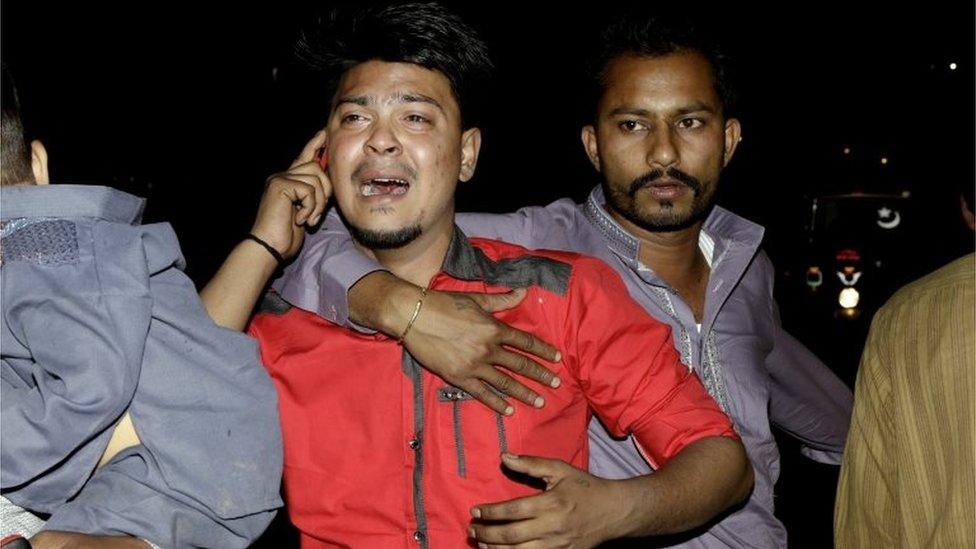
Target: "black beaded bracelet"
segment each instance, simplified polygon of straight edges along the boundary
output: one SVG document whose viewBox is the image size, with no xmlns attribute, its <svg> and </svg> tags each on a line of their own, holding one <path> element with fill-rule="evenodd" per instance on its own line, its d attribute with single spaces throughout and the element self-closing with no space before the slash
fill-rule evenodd
<svg viewBox="0 0 976 549">
<path fill-rule="evenodd" d="M 282 255 L 276 249 L 266 242 L 253 234 L 248 233 L 245 238 L 253 241 L 259 244 L 267 250 L 275 259 L 279 265 L 285 261 Z"/>
</svg>

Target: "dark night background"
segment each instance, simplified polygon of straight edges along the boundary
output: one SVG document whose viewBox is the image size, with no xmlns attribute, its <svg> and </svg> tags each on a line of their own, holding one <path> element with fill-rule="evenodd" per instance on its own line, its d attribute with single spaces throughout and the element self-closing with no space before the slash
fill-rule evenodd
<svg viewBox="0 0 976 549">
<path fill-rule="evenodd" d="M 931 2 L 903 5 L 817 2 L 743 8 L 697 3 L 690 8 L 727 43 L 738 61 L 744 140 L 721 182 L 720 204 L 767 227 L 764 245 L 779 270 L 777 292 L 784 324 L 851 385 L 871 315 L 895 288 L 973 249 L 973 235 L 962 226 L 956 188 L 974 185 L 974 11 L 973 2 Z M 53 182 L 108 184 L 150 199 L 146 221 L 170 220 L 180 237 L 191 277 L 201 287 L 249 227 L 266 176 L 284 168 L 323 121 L 328 97 L 306 87 L 288 64 L 296 29 L 323 8 L 285 4 L 202 8 L 202 3 L 48 4 L 6 1 L 2 3 L 2 56 L 19 81 L 27 131 L 48 145 Z M 476 178 L 461 190 L 459 209 L 502 212 L 567 196 L 582 200 L 597 178 L 582 152 L 578 133 L 591 108 L 584 101 L 584 61 L 604 16 L 628 5 L 606 2 L 580 9 L 533 6 L 525 1 L 454 5 L 489 41 L 498 68 L 485 119 L 485 141 Z M 778 489 L 777 512 L 789 528 L 792 547 L 829 547 L 835 470 L 800 458 L 797 443 L 780 436 L 784 467 Z M 810 232 L 811 198 L 850 193 L 878 193 L 901 210 L 904 226 L 891 235 L 858 234 L 854 245 L 835 229 Z M 853 320 L 836 317 L 836 290 L 828 290 L 834 251 L 855 246 L 866 266 L 861 315 Z M 806 287 L 805 272 L 810 265 L 824 266 L 824 285 L 817 294 Z M 266 546 L 279 546 L 291 534 L 279 523 L 266 538 Z"/>
</svg>

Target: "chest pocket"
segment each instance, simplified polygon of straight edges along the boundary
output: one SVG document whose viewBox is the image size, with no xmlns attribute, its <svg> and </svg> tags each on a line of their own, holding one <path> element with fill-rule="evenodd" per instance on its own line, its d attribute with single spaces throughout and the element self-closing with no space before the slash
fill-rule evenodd
<svg viewBox="0 0 976 549">
<path fill-rule="evenodd" d="M 497 462 L 499 454 L 508 451 L 512 438 L 518 436 L 515 420 L 511 415 L 507 417 L 495 412 L 483 404 L 475 400 L 473 396 L 461 389 L 451 386 L 441 386 L 436 389 L 435 418 L 435 425 L 442 437 L 442 442 L 438 447 L 441 467 L 445 470 L 455 471 L 458 477 L 467 479 L 469 470 L 483 471 L 488 470 L 471 463 L 489 460 Z M 443 439 L 452 438 L 451 443 Z"/>
</svg>

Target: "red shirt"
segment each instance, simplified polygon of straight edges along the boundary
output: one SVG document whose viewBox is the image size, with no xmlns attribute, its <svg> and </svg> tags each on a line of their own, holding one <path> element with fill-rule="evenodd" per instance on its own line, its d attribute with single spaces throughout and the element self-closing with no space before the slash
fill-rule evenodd
<svg viewBox="0 0 976 549">
<path fill-rule="evenodd" d="M 302 547 L 411 548 L 470 546 L 467 533 L 472 505 L 534 494 L 539 490 L 504 474 L 500 458 L 502 451 L 560 459 L 584 470 L 587 466 L 587 426 L 593 411 L 614 435 L 634 434 L 650 463 L 657 468 L 691 442 L 706 436 L 736 437 L 731 424 L 673 348 L 669 328 L 655 320 L 632 301 L 618 274 L 598 260 L 570 253 L 528 250 L 502 242 L 467 238 L 457 229 L 442 271 L 430 282 L 431 289 L 496 293 L 523 286 L 528 294 L 518 307 L 495 314 L 498 319 L 553 343 L 562 353 L 562 362 L 548 365 L 563 381 L 557 390 L 524 380 L 545 397 L 546 406 L 539 410 L 510 399 L 517 412 L 502 417 L 424 369 L 400 345 L 385 336 L 364 334 L 333 324 L 308 312 L 266 299 L 273 310 L 257 314 L 249 330 L 260 342 L 262 359 L 278 388 L 285 449 L 284 489 L 291 518 L 301 532 Z"/>
</svg>

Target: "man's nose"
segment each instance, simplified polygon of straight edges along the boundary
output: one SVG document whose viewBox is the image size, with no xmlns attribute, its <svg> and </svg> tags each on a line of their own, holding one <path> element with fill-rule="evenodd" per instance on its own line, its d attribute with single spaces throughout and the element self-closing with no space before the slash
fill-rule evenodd
<svg viewBox="0 0 976 549">
<path fill-rule="evenodd" d="M 388 155 L 398 155 L 402 150 L 401 145 L 395 133 L 389 125 L 382 122 L 377 122 L 374 126 L 365 144 L 366 152 L 385 156 Z"/>
<path fill-rule="evenodd" d="M 649 148 L 647 158 L 647 162 L 649 166 L 665 169 L 677 163 L 679 156 L 678 150 L 675 142 L 676 138 L 673 134 L 672 129 L 666 124 L 660 124 L 651 135 L 652 141 Z"/>
</svg>

